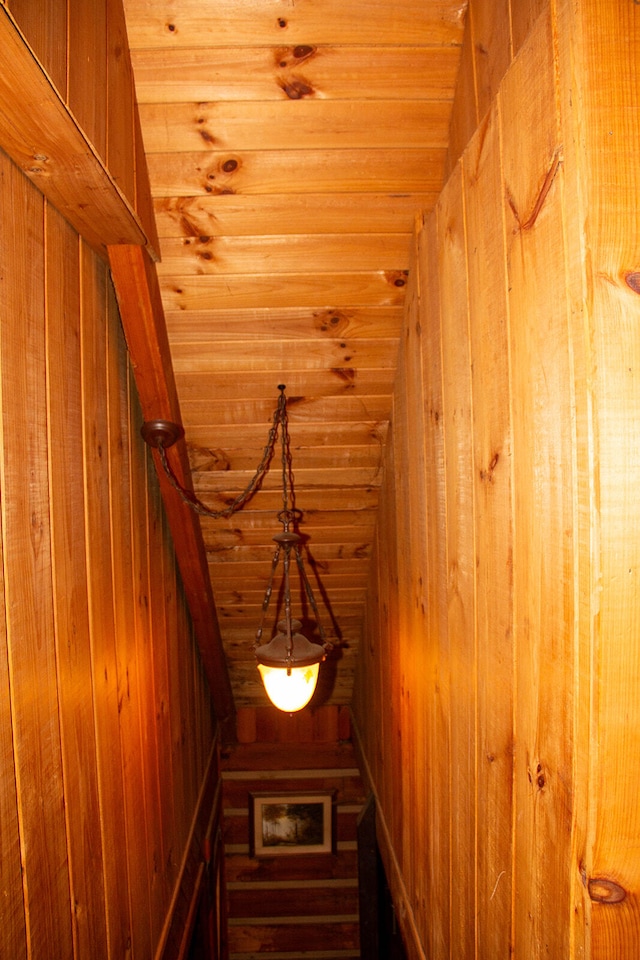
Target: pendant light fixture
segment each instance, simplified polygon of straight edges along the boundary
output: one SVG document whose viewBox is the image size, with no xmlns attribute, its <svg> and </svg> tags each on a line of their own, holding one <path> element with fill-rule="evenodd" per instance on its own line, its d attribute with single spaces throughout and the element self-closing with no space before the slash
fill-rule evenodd
<svg viewBox="0 0 640 960">
<path fill-rule="evenodd" d="M 281 442 L 282 508 L 276 516 L 284 529 L 273 537 L 276 547 L 261 610 L 261 620 L 256 632 L 255 651 L 258 666 L 268 697 L 278 709 L 288 712 L 298 711 L 308 703 L 314 693 L 321 663 L 333 645 L 327 640 L 318 615 L 317 605 L 304 565 L 300 547 L 301 538 L 295 529 L 301 513 L 296 510 L 285 389 L 285 385 L 278 385 L 280 394 L 261 462 L 247 488 L 235 498 L 229 506 L 221 510 L 210 509 L 197 498 L 194 492 L 182 487 L 166 457 L 166 449 L 184 434 L 180 425 L 160 420 L 146 422 L 142 428 L 142 436 L 150 446 L 157 448 L 162 466 L 170 482 L 185 503 L 198 514 L 216 519 L 225 518 L 242 509 L 260 486 L 271 464 L 279 432 Z M 291 566 L 293 558 L 300 582 L 316 622 L 321 642 L 311 642 L 300 632 L 302 624 L 292 613 L 291 586 Z M 281 601 L 283 609 L 276 626 L 278 632 L 267 642 L 263 644 L 263 633 L 280 561 L 282 561 Z"/>
</svg>

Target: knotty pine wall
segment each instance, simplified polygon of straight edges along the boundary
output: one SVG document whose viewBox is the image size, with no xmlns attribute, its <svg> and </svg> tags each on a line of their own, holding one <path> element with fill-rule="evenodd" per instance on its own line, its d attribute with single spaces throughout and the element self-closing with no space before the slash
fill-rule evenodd
<svg viewBox="0 0 640 960">
<path fill-rule="evenodd" d="M 358 873 L 356 833 L 357 821 L 366 798 L 353 747 L 348 707 L 325 706 L 289 715 L 270 707 L 238 709 L 238 744 L 225 746 L 222 760 L 225 857 L 229 915 L 228 924 L 229 960 L 277 956 L 279 960 L 298 960 L 305 955 L 316 960 L 356 960 L 360 957 L 359 938 Z M 257 858 L 249 855 L 250 793 L 292 793 L 335 790 L 336 816 L 336 845 L 334 853 Z"/>
<path fill-rule="evenodd" d="M 9 960 L 140 960 L 183 956 L 198 897 L 221 900 L 219 752 L 210 696 L 198 653 L 149 452 L 138 432 L 142 421 L 107 264 L 0 150 L 0 456 L 2 580 L 0 626 L 0 956 Z M 144 210 L 143 167 L 136 158 L 136 128 L 120 5 L 112 0 L 68 3 L 14 1 L 10 9 L 41 61 L 132 203 Z M 52 169 L 49 177 L 66 176 L 66 170 Z"/>
<path fill-rule="evenodd" d="M 411 958 L 576 958 L 633 960 L 640 940 L 640 665 L 640 458 L 640 264 L 638 130 L 635 115 L 640 57 L 640 6 L 622 0 L 545 3 L 501 81 L 488 112 L 456 165 L 435 210 L 419 228 L 394 403 L 366 625 L 354 698 L 354 718 L 365 772 L 378 797 L 380 842 Z"/>
</svg>

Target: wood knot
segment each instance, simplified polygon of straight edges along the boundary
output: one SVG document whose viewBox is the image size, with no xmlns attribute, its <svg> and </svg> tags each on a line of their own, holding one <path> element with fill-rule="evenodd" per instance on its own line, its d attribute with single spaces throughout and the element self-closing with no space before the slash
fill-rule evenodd
<svg viewBox="0 0 640 960">
<path fill-rule="evenodd" d="M 628 287 L 636 293 L 640 293 L 640 271 L 632 271 L 627 273 L 625 277 L 625 281 Z"/>
<path fill-rule="evenodd" d="M 626 890 L 621 886 L 613 881 L 603 878 L 591 878 L 588 882 L 588 890 L 590 898 L 593 902 L 605 904 L 613 904 L 622 902 L 627 898 Z"/>
<path fill-rule="evenodd" d="M 314 88 L 302 79 L 298 78 L 290 81 L 283 80 L 279 80 L 278 83 L 289 99 L 294 100 L 299 100 L 314 94 Z"/>
</svg>

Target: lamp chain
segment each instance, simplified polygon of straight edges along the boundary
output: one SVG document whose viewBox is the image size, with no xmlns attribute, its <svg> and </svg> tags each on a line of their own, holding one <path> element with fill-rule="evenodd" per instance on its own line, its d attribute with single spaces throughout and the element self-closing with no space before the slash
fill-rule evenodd
<svg viewBox="0 0 640 960">
<path fill-rule="evenodd" d="M 286 430 L 286 400 L 283 386 L 281 392 L 261 461 L 252 479 L 244 491 L 237 495 L 228 507 L 218 510 L 209 507 L 200 500 L 194 492 L 184 488 L 177 478 L 167 458 L 164 444 L 159 440 L 157 444 L 157 448 L 163 468 L 171 484 L 183 501 L 199 514 L 214 519 L 226 518 L 241 509 L 257 490 L 268 470 L 275 447 L 276 438 L 279 424 L 283 423 L 283 431 Z M 287 505 L 285 495 L 285 510 Z"/>
</svg>

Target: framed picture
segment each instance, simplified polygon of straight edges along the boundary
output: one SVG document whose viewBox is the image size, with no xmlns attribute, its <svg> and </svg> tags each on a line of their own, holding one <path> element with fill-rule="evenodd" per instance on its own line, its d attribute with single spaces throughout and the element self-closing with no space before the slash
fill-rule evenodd
<svg viewBox="0 0 640 960">
<path fill-rule="evenodd" d="M 316 793 L 280 794 L 250 793 L 250 852 L 253 857 L 265 857 L 328 853 L 333 852 L 334 836 L 334 791 Z"/>
</svg>

